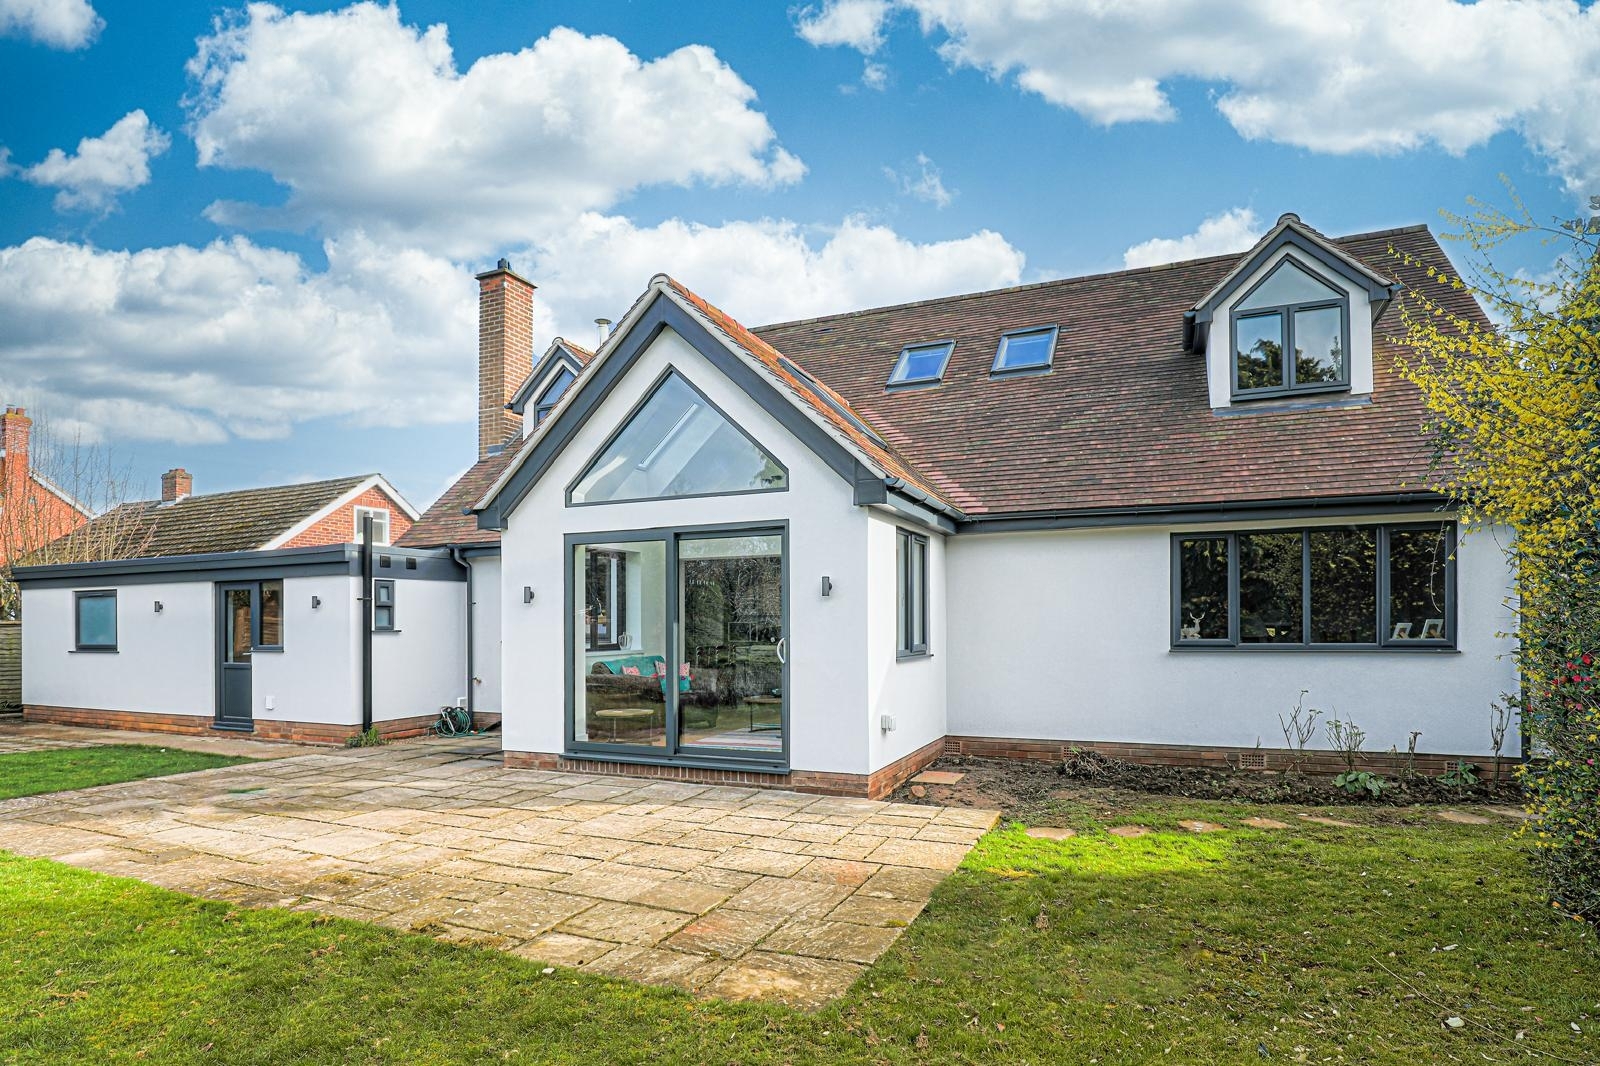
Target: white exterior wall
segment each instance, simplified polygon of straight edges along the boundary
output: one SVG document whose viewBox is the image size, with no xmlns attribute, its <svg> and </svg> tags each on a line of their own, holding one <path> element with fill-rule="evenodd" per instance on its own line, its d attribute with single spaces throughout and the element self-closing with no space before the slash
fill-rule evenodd
<svg viewBox="0 0 1600 1066">
<path fill-rule="evenodd" d="M 74 652 L 74 588 L 24 590 L 24 703 L 37 705 L 212 717 L 216 710 L 216 584 L 206 580 L 160 583 L 83 585 L 82 589 L 118 589 L 118 650 L 114 652 Z M 252 708 L 255 719 L 342 724 L 359 723 L 359 580 L 338 576 L 288 577 L 284 582 L 284 652 L 259 651 L 252 656 Z M 312 595 L 321 597 L 321 607 L 311 609 Z M 162 613 L 152 609 L 157 599 L 163 603 Z"/>
<path fill-rule="evenodd" d="M 285 579 L 284 586 L 283 652 L 256 652 L 252 657 L 252 712 L 255 719 L 351 725 L 360 722 L 360 580 L 343 574 Z M 195 588 L 213 589 L 209 582 L 194 582 Z M 312 596 L 320 597 L 320 606 L 312 609 Z"/>
<path fill-rule="evenodd" d="M 868 734 L 877 730 L 863 699 L 868 668 L 867 516 L 852 501 L 851 487 L 670 328 L 657 337 L 510 517 L 502 539 L 503 747 L 512 751 L 561 752 L 565 747 L 565 673 L 564 598 L 566 557 L 562 534 L 737 523 L 777 525 L 787 521 L 790 575 L 790 766 L 794 769 L 860 774 L 872 769 Z M 565 489 L 670 364 L 781 462 L 789 470 L 789 488 L 782 492 L 566 507 Z M 833 578 L 835 592 L 824 600 L 819 589 L 823 575 Z M 522 587 L 535 589 L 535 602 L 523 604 Z"/>
<path fill-rule="evenodd" d="M 502 567 L 499 556 L 482 556 L 470 560 L 473 577 L 473 601 L 472 620 L 474 629 L 473 670 L 475 680 L 474 711 L 499 714 L 502 709 L 502 691 L 501 668 L 502 659 L 501 610 L 502 593 L 501 580 Z"/>
<path fill-rule="evenodd" d="M 23 590 L 23 701 L 29 705 L 209 716 L 215 711 L 214 586 L 208 582 L 177 582 L 154 584 L 85 584 L 82 589 L 117 589 L 118 652 L 75 652 L 74 588 L 28 588 Z M 152 607 L 156 600 L 164 605 L 159 615 Z"/>
<path fill-rule="evenodd" d="M 1504 531 L 1461 532 L 1457 566 L 1457 651 L 1170 649 L 1171 533 L 1264 528 L 1262 523 L 1216 525 L 965 536 L 949 543 L 947 587 L 951 617 L 948 728 L 951 735 L 1030 739 L 1131 742 L 1252 748 L 1285 746 L 1278 721 L 1306 688 L 1306 705 L 1354 719 L 1368 733 L 1367 751 L 1406 750 L 1409 731 L 1422 730 L 1418 751 L 1488 755 L 1489 704 L 1516 686 L 1511 640 L 1496 635 L 1511 630 L 1512 617 L 1505 603 L 1512 578 L 1502 551 Z"/>
<path fill-rule="evenodd" d="M 871 769 L 876 770 L 945 735 L 948 652 L 945 603 L 945 537 L 911 526 L 929 538 L 928 608 L 930 656 L 897 660 L 898 624 L 897 523 L 874 511 L 868 524 L 868 561 L 870 584 L 867 631 L 869 636 L 866 701 Z M 880 729 L 883 714 L 893 715 L 897 727 L 889 733 Z"/>
<path fill-rule="evenodd" d="M 372 633 L 373 720 L 380 721 L 421 716 L 436 716 L 443 706 L 465 704 L 465 586 L 463 582 L 395 578 L 395 631 Z M 359 648 L 353 661 L 359 664 Z"/>
<path fill-rule="evenodd" d="M 1349 330 L 1350 391 L 1346 393 L 1319 394 L 1322 399 L 1370 395 L 1374 387 L 1372 306 L 1366 289 L 1355 285 L 1341 275 L 1325 267 L 1308 253 L 1290 244 L 1279 250 L 1262 266 L 1241 280 L 1227 303 L 1217 309 L 1210 325 L 1206 345 L 1209 401 L 1213 410 L 1232 406 L 1232 342 L 1231 311 L 1259 281 L 1272 271 L 1286 257 L 1295 257 L 1317 276 L 1345 292 L 1349 302 Z M 1260 399 L 1246 402 L 1260 404 Z"/>
</svg>

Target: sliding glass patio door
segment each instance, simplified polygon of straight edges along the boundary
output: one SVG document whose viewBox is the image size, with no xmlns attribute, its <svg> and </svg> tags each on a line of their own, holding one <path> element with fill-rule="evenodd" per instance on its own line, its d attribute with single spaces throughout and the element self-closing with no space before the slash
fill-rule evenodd
<svg viewBox="0 0 1600 1066">
<path fill-rule="evenodd" d="M 787 752 L 789 648 L 784 530 L 740 528 L 633 532 L 569 538 L 569 743 L 575 751 L 635 753 L 646 759 L 675 759 L 688 762 L 784 763 Z"/>
</svg>

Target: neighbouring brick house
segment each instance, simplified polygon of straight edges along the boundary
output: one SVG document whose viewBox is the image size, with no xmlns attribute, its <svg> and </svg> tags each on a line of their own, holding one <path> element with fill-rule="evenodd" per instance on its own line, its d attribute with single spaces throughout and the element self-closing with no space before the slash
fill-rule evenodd
<svg viewBox="0 0 1600 1066">
<path fill-rule="evenodd" d="M 0 418 L 0 568 L 13 558 L 19 558 L 79 527 L 91 517 L 87 509 L 33 467 L 31 452 L 32 421 L 21 406 L 7 406 Z"/>
</svg>

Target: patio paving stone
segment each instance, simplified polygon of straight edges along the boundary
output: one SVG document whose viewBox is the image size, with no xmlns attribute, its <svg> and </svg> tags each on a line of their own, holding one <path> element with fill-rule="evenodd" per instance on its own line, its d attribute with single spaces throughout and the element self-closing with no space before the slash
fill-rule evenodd
<svg viewBox="0 0 1600 1066">
<path fill-rule="evenodd" d="M 313 750 L 242 740 L 242 754 L 276 748 L 271 761 L 0 803 L 0 846 L 239 905 L 286 907 L 514 953 L 531 960 L 727 998 L 763 998 L 811 1009 L 844 992 L 920 912 L 933 888 L 997 819 L 997 813 L 742 788 L 503 768 L 491 741 L 428 740 L 346 751 Z M 71 730 L 44 736 L 0 723 L 0 747 L 125 742 L 115 731 Z"/>
</svg>

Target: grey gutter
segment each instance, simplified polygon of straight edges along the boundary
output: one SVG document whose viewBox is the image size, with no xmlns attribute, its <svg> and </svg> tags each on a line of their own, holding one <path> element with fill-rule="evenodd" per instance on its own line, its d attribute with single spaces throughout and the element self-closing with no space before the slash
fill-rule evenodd
<svg viewBox="0 0 1600 1066">
<path fill-rule="evenodd" d="M 1174 506 L 1161 505 L 970 516 L 957 525 L 958 534 L 1034 531 L 1105 527 L 1188 524 L 1198 522 L 1221 522 L 1322 517 L 1353 517 L 1427 508 L 1433 511 L 1448 509 L 1450 501 L 1440 493 L 1420 492 L 1338 497 L 1226 502 Z"/>
</svg>

